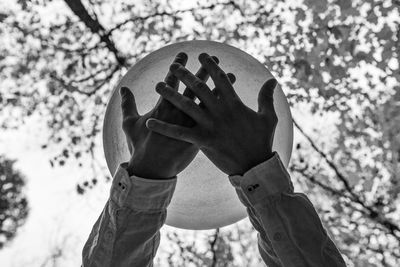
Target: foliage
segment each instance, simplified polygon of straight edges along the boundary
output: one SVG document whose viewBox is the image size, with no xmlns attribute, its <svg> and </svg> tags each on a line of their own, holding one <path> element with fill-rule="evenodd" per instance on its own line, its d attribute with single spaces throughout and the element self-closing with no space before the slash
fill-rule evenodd
<svg viewBox="0 0 400 267">
<path fill-rule="evenodd" d="M 8 242 L 12 240 L 16 235 L 18 228 L 24 224 L 28 214 L 28 202 L 23 192 L 23 188 L 25 185 L 25 180 L 21 173 L 14 168 L 15 161 L 8 159 L 2 155 L 0 155 L 0 249 Z"/>
<path fill-rule="evenodd" d="M 67 1 L 31 0 L 19 0 L 17 4 L 4 7 L 0 13 L 0 43 L 1 116 L 0 124 L 3 129 L 15 128 L 31 116 L 40 115 L 51 134 L 43 149 L 58 148 L 59 153 L 49 160 L 54 168 L 68 161 L 83 164 L 84 155 L 91 155 L 96 162 L 95 151 L 106 104 L 111 90 L 126 70 L 144 55 L 168 43 L 196 39 L 206 39 L 229 43 L 250 53 L 268 66 L 278 78 L 290 102 L 298 136 L 290 168 L 297 187 L 309 195 L 350 266 L 398 266 L 400 262 L 399 195 L 400 127 L 400 85 L 399 57 L 400 51 L 399 0 L 360 1 L 336 0 L 215 1 L 200 1 L 194 6 L 176 1 L 149 1 L 137 2 L 109 0 L 105 1 L 92 0 L 83 2 L 85 12 L 78 8 L 80 1 Z M 307 118 L 335 118 L 334 130 L 328 130 L 316 123 L 299 121 L 303 112 L 310 114 Z M 77 187 L 82 194 L 84 185 Z M 199 257 L 193 254 L 187 257 Z"/>
</svg>

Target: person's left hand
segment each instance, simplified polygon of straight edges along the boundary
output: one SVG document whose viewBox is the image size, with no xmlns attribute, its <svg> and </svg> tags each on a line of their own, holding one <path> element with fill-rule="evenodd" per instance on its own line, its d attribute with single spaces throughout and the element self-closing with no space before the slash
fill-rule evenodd
<svg viewBox="0 0 400 267">
<path fill-rule="evenodd" d="M 278 119 L 274 109 L 273 100 L 273 93 L 277 82 L 274 78 L 266 81 L 259 92 L 258 98 L 259 108 L 256 112 L 244 105 L 235 92 L 227 74 L 213 61 L 209 55 L 204 53 L 199 56 L 200 62 L 210 75 L 216 87 L 213 93 L 206 84 L 180 64 L 173 64 L 170 69 L 183 83 L 189 87 L 202 102 L 202 106 L 197 105 L 191 100 L 184 97 L 165 83 L 159 83 L 156 88 L 159 94 L 192 118 L 197 124 L 192 128 L 175 125 L 158 119 L 150 119 L 147 123 L 147 127 L 152 131 L 183 141 L 192 143 L 199 147 L 203 152 L 217 167 L 228 175 L 243 174 L 248 170 L 271 157 L 274 134 Z"/>
<path fill-rule="evenodd" d="M 167 101 L 161 97 L 153 109 L 142 116 L 138 113 L 134 96 L 128 87 L 122 87 L 120 91 L 121 97 L 121 106 L 123 119 L 123 123 L 122 127 L 126 136 L 129 150 L 132 153 L 127 170 L 130 175 L 134 175 L 145 178 L 158 179 L 174 177 L 190 163 L 198 152 L 198 148 L 189 143 L 176 140 L 151 132 L 145 126 L 147 119 L 152 118 L 162 119 L 171 123 L 187 126 L 194 126 L 193 120 L 177 109 Z M 178 91 L 179 80 L 169 71 L 164 81 L 174 90 Z M 174 63 L 185 65 L 188 59 L 186 53 L 179 53 L 174 60 Z M 199 72 L 199 79 L 207 79 L 208 76 L 204 69 Z M 194 98 L 193 93 L 190 97 Z"/>
<path fill-rule="evenodd" d="M 198 148 L 190 143 L 170 138 L 148 130 L 146 126 L 146 121 L 150 118 L 155 118 L 177 125 L 188 127 L 194 126 L 195 122 L 187 115 L 175 107 L 161 96 L 155 107 L 149 112 L 141 117 L 137 110 L 134 96 L 128 88 L 124 87 L 120 90 L 121 96 L 121 104 L 123 119 L 123 129 L 125 133 L 129 149 L 132 155 L 127 169 L 129 175 L 134 175 L 145 178 L 156 179 L 170 178 L 175 176 L 188 166 L 198 152 Z M 179 80 L 173 73 L 169 71 L 164 81 L 175 91 L 178 91 Z M 186 53 L 179 53 L 175 58 L 174 63 L 185 65 L 188 59 Z M 204 68 L 200 68 L 196 74 L 197 78 L 205 82 L 209 76 L 207 72 Z M 183 94 L 186 99 L 194 101 L 195 96 L 189 88 L 186 88 Z M 218 65 L 218 59 L 214 57 L 211 59 Z"/>
</svg>

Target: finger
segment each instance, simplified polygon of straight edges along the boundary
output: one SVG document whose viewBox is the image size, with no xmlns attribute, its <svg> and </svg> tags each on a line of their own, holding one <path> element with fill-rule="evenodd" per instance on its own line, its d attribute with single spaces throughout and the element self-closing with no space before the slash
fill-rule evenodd
<svg viewBox="0 0 400 267">
<path fill-rule="evenodd" d="M 277 84 L 277 80 L 273 78 L 271 79 L 270 79 L 265 82 L 260 90 L 258 97 L 258 112 L 265 113 L 273 111 L 274 112 L 273 98 L 274 90 Z"/>
<path fill-rule="evenodd" d="M 168 85 L 176 90 L 178 90 L 179 84 L 179 79 L 170 71 L 168 71 L 168 73 L 164 80 L 164 82 L 168 84 Z M 183 52 L 179 52 L 181 53 L 178 53 L 173 62 L 174 63 L 178 63 L 184 66 L 186 65 L 188 58 L 187 54 Z"/>
<path fill-rule="evenodd" d="M 211 77 L 214 82 L 215 86 L 218 87 L 222 97 L 228 97 L 226 98 L 233 97 L 234 95 L 234 90 L 231 84 L 227 75 L 212 59 L 208 54 L 204 53 L 203 53 L 199 55 L 199 60 L 201 64 L 207 71 Z"/>
<path fill-rule="evenodd" d="M 135 123 L 140 116 L 137 110 L 137 108 L 135 98 L 133 94 L 130 90 L 130 89 L 126 87 L 122 87 L 120 90 L 121 100 L 121 104 L 123 127 L 124 130 L 128 128 Z"/>
<path fill-rule="evenodd" d="M 177 91 L 178 91 L 179 87 L 179 80 L 169 69 L 164 81 L 166 83 Z M 178 63 L 183 65 L 184 66 L 186 65 L 188 58 L 187 54 L 183 52 L 179 52 L 176 56 L 173 62 L 174 63 Z M 156 102 L 156 107 L 163 108 L 170 108 L 171 103 L 166 102 L 160 97 L 157 103 Z"/>
<path fill-rule="evenodd" d="M 196 143 L 196 139 L 194 134 L 192 130 L 189 128 L 184 127 L 173 124 L 168 123 L 155 119 L 148 119 L 146 122 L 146 127 L 150 130 L 158 133 L 165 136 L 179 140 L 194 144 Z"/>
<path fill-rule="evenodd" d="M 132 155 L 132 146 L 131 139 L 127 134 L 126 137 L 126 141 L 128 145 L 128 149 L 130 154 Z"/>
<path fill-rule="evenodd" d="M 121 100 L 121 104 L 122 114 L 124 118 L 129 117 L 139 117 L 139 112 L 138 114 L 135 98 L 133 94 L 130 90 L 130 89 L 126 87 L 122 87 L 120 90 Z"/>
<path fill-rule="evenodd" d="M 236 81 L 236 76 L 232 73 L 228 73 L 227 75 L 229 80 L 231 84 L 234 84 Z"/>
<path fill-rule="evenodd" d="M 209 88 L 206 83 L 201 80 L 180 64 L 175 64 L 175 63 L 170 66 L 170 69 L 178 79 L 191 89 L 192 92 L 197 96 L 199 100 L 203 102 L 206 107 L 210 109 L 213 109 L 217 107 L 217 100 Z"/>
<path fill-rule="evenodd" d="M 161 82 L 156 85 L 156 90 L 163 98 L 167 100 L 173 105 L 180 110 L 185 113 L 198 123 L 203 124 L 208 122 L 207 118 L 203 110 L 201 110 L 197 104 L 192 100 L 182 95 L 166 84 Z"/>
<path fill-rule="evenodd" d="M 227 75 L 232 85 L 236 82 L 236 78 L 234 74 L 230 73 L 227 74 Z M 212 91 L 213 95 L 217 97 L 218 99 L 219 95 L 218 88 L 214 88 Z M 202 102 L 198 104 L 202 108 L 204 108 L 204 106 Z"/>
<path fill-rule="evenodd" d="M 204 67 L 200 67 L 196 74 L 194 75 L 197 77 L 201 80 L 205 82 L 207 82 L 209 75 L 207 71 Z M 189 87 L 186 87 L 186 88 L 182 94 L 190 99 L 194 100 L 195 98 L 195 94 L 191 91 Z M 213 56 L 212 55 L 212 59 L 216 62 L 217 65 L 219 63 L 219 59 L 217 57 Z"/>
</svg>

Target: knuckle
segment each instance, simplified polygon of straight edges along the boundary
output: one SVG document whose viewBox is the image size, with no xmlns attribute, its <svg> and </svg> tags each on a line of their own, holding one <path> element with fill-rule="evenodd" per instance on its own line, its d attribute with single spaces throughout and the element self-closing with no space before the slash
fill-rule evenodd
<svg viewBox="0 0 400 267">
<path fill-rule="evenodd" d="M 231 105 L 236 108 L 237 107 L 241 107 L 243 104 L 241 100 L 237 97 L 233 97 L 231 101 Z"/>
<path fill-rule="evenodd" d="M 172 75 L 170 75 L 167 77 L 165 82 L 169 85 L 173 84 L 176 80 L 176 77 L 175 76 L 171 74 Z"/>
<path fill-rule="evenodd" d="M 128 117 L 124 119 L 122 123 L 122 128 L 124 132 L 127 132 L 132 124 L 133 119 L 130 117 Z"/>
<path fill-rule="evenodd" d="M 191 110 L 193 107 L 191 102 L 189 101 L 191 100 L 185 99 L 182 101 L 182 107 L 186 110 Z"/>
<path fill-rule="evenodd" d="M 160 112 L 166 111 L 168 102 L 164 99 L 162 99 L 159 105 L 154 109 L 154 113 L 156 114 Z"/>
<path fill-rule="evenodd" d="M 196 72 L 196 77 L 197 77 L 202 80 L 206 79 L 208 75 L 208 74 L 207 70 L 203 67 L 200 67 L 197 73 Z"/>
<path fill-rule="evenodd" d="M 162 90 L 162 94 L 166 96 L 170 96 L 173 95 L 172 91 L 167 87 L 166 87 Z"/>
<path fill-rule="evenodd" d="M 205 58 L 205 62 L 208 64 L 216 64 L 216 63 L 213 59 L 212 57 L 208 56 Z"/>
<path fill-rule="evenodd" d="M 203 89 L 205 86 L 204 82 L 200 80 L 195 80 L 194 85 L 194 87 L 201 89 Z"/>
<path fill-rule="evenodd" d="M 200 142 L 199 143 L 200 148 L 202 147 L 207 148 L 214 147 L 213 143 L 215 139 L 215 135 L 214 132 L 210 131 L 206 131 L 208 132 L 204 132 L 200 134 L 199 134 L 198 138 Z"/>
<path fill-rule="evenodd" d="M 223 71 L 219 70 L 218 72 L 217 70 L 217 76 L 221 79 L 225 79 L 227 77 L 225 73 Z"/>
<path fill-rule="evenodd" d="M 161 102 L 161 103 L 155 111 L 154 115 L 158 118 L 165 118 L 169 113 L 170 115 L 171 110 L 173 110 L 173 105 L 169 102 L 165 100 Z"/>
<path fill-rule="evenodd" d="M 175 136 L 179 138 L 183 137 L 184 135 L 183 131 L 181 130 L 183 129 L 177 128 L 179 129 L 175 129 Z"/>
<path fill-rule="evenodd" d="M 184 67 L 180 65 L 177 69 L 177 73 L 183 76 L 184 77 L 188 77 L 190 74 L 190 72 Z"/>
</svg>

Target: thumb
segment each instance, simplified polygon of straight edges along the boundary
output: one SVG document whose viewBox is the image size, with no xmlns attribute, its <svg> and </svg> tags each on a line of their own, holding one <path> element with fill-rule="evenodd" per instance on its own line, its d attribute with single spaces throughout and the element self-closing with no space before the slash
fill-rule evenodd
<svg viewBox="0 0 400 267">
<path fill-rule="evenodd" d="M 273 78 L 271 79 L 270 79 L 265 82 L 260 90 L 258 97 L 258 112 L 265 113 L 269 112 L 274 109 L 273 102 L 273 98 L 274 90 L 277 84 L 277 80 Z"/>
<path fill-rule="evenodd" d="M 135 121 L 140 117 L 138 112 L 137 110 L 135 98 L 133 94 L 130 90 L 130 89 L 126 87 L 122 87 L 120 90 L 121 100 L 121 105 L 123 121 L 124 122 L 129 119 L 129 120 L 133 119 Z"/>
</svg>

